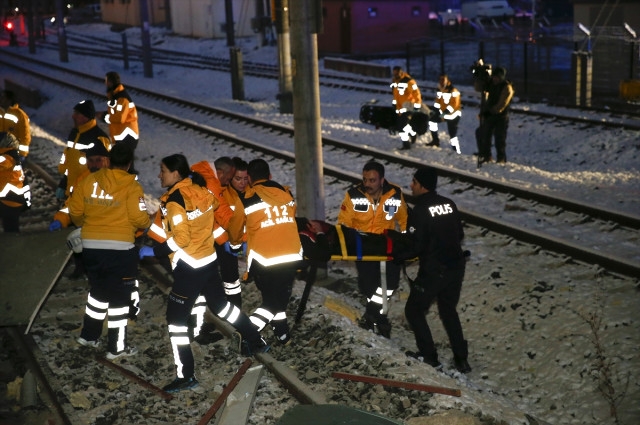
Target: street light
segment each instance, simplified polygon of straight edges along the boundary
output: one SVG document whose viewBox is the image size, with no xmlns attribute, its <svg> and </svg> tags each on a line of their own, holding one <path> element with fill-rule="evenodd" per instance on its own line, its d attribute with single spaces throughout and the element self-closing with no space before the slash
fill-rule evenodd
<svg viewBox="0 0 640 425">
<path fill-rule="evenodd" d="M 589 29 L 585 27 L 582 23 L 578 23 L 578 28 L 587 36 L 588 46 L 587 51 L 591 51 L 591 46 L 590 37 L 591 33 Z"/>
<path fill-rule="evenodd" d="M 624 25 L 625 30 L 626 30 L 633 39 L 636 39 L 637 35 L 636 36 L 636 31 L 631 28 L 629 24 L 625 22 Z"/>
</svg>

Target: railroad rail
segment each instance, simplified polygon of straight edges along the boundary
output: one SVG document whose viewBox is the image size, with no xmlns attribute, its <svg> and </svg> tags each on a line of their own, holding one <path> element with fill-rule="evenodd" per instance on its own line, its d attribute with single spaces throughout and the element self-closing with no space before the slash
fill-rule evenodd
<svg viewBox="0 0 640 425">
<path fill-rule="evenodd" d="M 640 216 L 597 207 L 576 200 L 551 195 L 462 171 L 443 167 L 438 167 L 440 175 L 452 182 L 451 191 L 463 193 L 472 190 L 482 196 L 482 192 L 500 192 L 506 199 L 505 204 L 515 198 L 528 201 L 527 209 L 535 208 L 548 221 L 553 215 L 570 214 L 569 218 L 557 217 L 551 226 L 555 232 L 568 222 L 598 220 L 594 228 L 610 228 L 609 233 L 623 233 L 620 240 L 616 235 L 608 245 L 612 248 L 608 251 L 600 246 L 596 248 L 572 240 L 572 230 L 558 236 L 533 228 L 526 228 L 518 224 L 495 218 L 495 212 L 474 211 L 459 207 L 466 221 L 513 237 L 519 240 L 569 255 L 580 261 L 598 265 L 612 272 L 633 276 L 640 276 L 640 265 L 637 260 L 636 254 L 640 249 L 621 252 L 617 249 L 622 243 L 636 245 L 634 233 L 640 228 Z M 293 127 L 250 117 L 220 108 L 213 107 L 134 87 L 128 86 L 130 92 L 143 96 L 148 102 L 137 101 L 138 110 L 166 123 L 170 123 L 203 134 L 279 158 L 287 162 L 296 163 L 292 152 Z M 327 137 L 322 137 L 325 154 L 324 173 L 328 176 L 353 183 L 360 181 L 360 176 L 331 165 L 334 158 L 346 155 L 366 156 L 394 166 L 398 170 L 426 165 L 425 161 L 398 155 L 377 149 Z M 10 65 L 39 78 L 99 97 L 101 93 L 81 87 L 77 79 L 72 82 L 16 64 Z M 234 131 L 222 130 L 201 123 L 211 121 L 212 116 L 223 118 L 226 122 L 235 123 Z M 280 141 L 276 147 L 268 147 L 264 142 L 269 133 L 288 137 L 288 144 Z M 250 128 L 252 134 L 259 128 L 266 136 L 243 137 L 237 127 Z M 96 82 L 102 80 L 83 73 L 62 68 L 63 72 L 70 72 L 77 77 Z M 162 109 L 176 110 L 176 106 L 191 111 L 178 115 L 165 113 Z M 600 232 L 582 231 L 583 238 L 600 234 Z M 51 69 L 61 70 L 57 65 Z M 411 200 L 410 194 L 405 193 L 406 197 Z M 152 108 L 146 104 L 158 105 Z M 41 62 L 42 66 L 49 66 Z"/>
<path fill-rule="evenodd" d="M 33 351 L 51 388 L 50 396 L 56 398 L 61 405 L 54 410 L 68 416 L 61 423 L 75 423 L 86 419 L 86 414 L 101 415 L 113 423 L 153 422 L 163 415 L 178 415 L 184 420 L 192 423 L 210 418 L 210 409 L 219 405 L 213 386 L 231 382 L 242 361 L 224 340 L 211 345 L 194 347 L 201 386 L 205 386 L 206 391 L 180 393 L 169 399 L 153 389 L 144 389 L 148 384 L 157 389 L 157 380 L 172 372 L 169 343 L 158 344 L 159 338 L 165 338 L 166 329 L 158 324 L 164 314 L 165 298 L 171 284 L 168 272 L 153 261 L 144 260 L 140 277 L 141 304 L 143 311 L 136 323 L 130 326 L 130 339 L 141 349 L 139 354 L 113 365 L 94 360 L 95 352 L 75 345 L 78 324 L 81 320 L 86 294 L 86 287 L 63 276 L 53 290 L 32 328 L 38 348 Z M 398 403 L 385 407 L 391 417 L 402 418 L 432 409 L 429 394 L 421 394 L 423 390 L 439 392 L 457 397 L 461 392 L 467 400 L 478 386 L 482 388 L 482 379 L 470 381 L 458 380 L 456 373 L 446 369 L 442 372 L 435 372 L 427 366 L 411 361 L 412 374 L 408 377 L 400 366 L 403 347 L 411 345 L 411 332 L 399 326 L 394 329 L 394 339 L 388 342 L 341 320 L 329 319 L 332 311 L 325 309 L 321 315 L 306 316 L 292 328 L 296 345 L 289 347 L 274 347 L 270 353 L 257 355 L 255 359 L 267 367 L 278 384 L 269 386 L 269 391 L 259 390 L 253 406 L 261 415 L 270 413 L 276 417 L 293 404 L 320 404 L 329 399 L 334 402 L 357 406 L 369 403 L 382 386 L 396 400 L 411 399 L 409 404 Z M 585 295 L 575 293 L 593 285 L 583 285 L 571 291 L 556 290 L 539 280 L 538 287 L 525 289 L 526 299 L 533 296 L 538 300 L 520 308 L 534 308 L 548 300 L 563 296 L 583 302 Z M 360 351 L 351 351 L 347 346 L 356 337 L 361 347 L 379 347 L 385 344 L 393 345 L 398 354 L 376 357 L 374 349 L 362 359 Z M 541 269 L 548 264 L 552 255 L 545 258 L 533 249 L 522 247 L 526 256 Z M 253 288 L 245 286 L 243 290 L 243 307 L 249 311 L 259 303 Z M 478 227 L 468 226 L 469 237 L 490 244 L 495 244 L 495 239 Z M 432 381 L 431 372 L 454 380 L 455 385 Z M 309 309 L 315 311 L 320 308 L 316 287 Z M 295 309 L 300 298 L 300 288 L 297 284 L 290 309 Z M 560 258 L 561 267 L 577 268 L 584 273 L 591 267 L 567 264 Z M 91 401 L 107 406 L 122 405 L 117 409 L 98 409 Z M 486 334 L 485 324 L 478 323 L 480 335 Z M 519 299 L 505 295 L 506 302 L 516 303 Z M 227 335 L 224 324 L 215 323 L 218 329 Z M 528 327 L 536 324 L 526 322 L 521 315 L 522 327 Z M 488 398 L 495 397 L 491 390 L 483 389 Z M 465 331 L 472 332 L 472 324 L 465 324 Z M 422 367 L 426 368 L 426 375 L 420 375 Z M 558 300 L 560 306 L 567 301 Z M 410 378 L 416 374 L 422 378 Z M 471 296 L 474 301 L 479 294 Z"/>
<path fill-rule="evenodd" d="M 640 117 L 640 113 L 631 110 L 617 111 L 607 108 L 599 108 L 595 107 L 581 108 L 569 105 L 562 105 L 563 108 L 580 112 L 562 116 L 554 113 L 522 106 L 513 103 L 510 112 L 526 116 L 535 116 L 543 118 L 573 122 L 578 124 L 634 130 L 640 129 L 640 124 L 636 121 Z M 231 71 L 229 59 L 203 57 L 198 55 L 164 49 L 154 48 L 153 63 L 160 65 L 170 65 L 227 72 Z M 322 72 L 320 76 L 320 86 L 389 95 L 388 81 L 373 78 L 352 76 L 331 72 Z M 107 46 L 106 50 L 96 49 L 94 45 L 90 45 L 86 37 L 68 35 L 88 47 L 73 45 L 69 46 L 69 50 L 75 54 L 117 60 L 122 60 L 122 55 L 116 42 L 109 42 L 96 37 L 88 37 L 92 42 Z M 245 61 L 243 65 L 243 73 L 249 76 L 271 79 L 279 79 L 279 73 L 277 67 L 271 65 Z M 464 94 L 464 103 L 468 106 L 479 106 L 479 99 L 477 92 L 472 95 Z M 54 50 L 58 49 L 57 43 L 38 41 L 41 47 Z M 133 54 L 139 61 L 142 56 L 141 47 L 133 47 Z M 424 86 L 423 90 L 436 91 L 436 86 Z M 5 51 L 4 54 L 22 55 Z M 66 69 L 74 74 L 78 71 Z M 597 115 L 595 118 L 587 115 Z"/>
</svg>

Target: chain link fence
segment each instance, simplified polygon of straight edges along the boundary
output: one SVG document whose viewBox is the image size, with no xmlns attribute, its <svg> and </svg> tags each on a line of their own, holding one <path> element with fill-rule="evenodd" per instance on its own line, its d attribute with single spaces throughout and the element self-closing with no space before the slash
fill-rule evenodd
<svg viewBox="0 0 640 425">
<path fill-rule="evenodd" d="M 592 29 L 590 37 L 570 27 L 562 33 L 537 33 L 533 39 L 504 29 L 472 35 L 445 35 L 413 41 L 406 44 L 406 69 L 416 79 L 435 81 L 442 72 L 447 73 L 456 85 L 473 85 L 473 75 L 470 68 L 481 57 L 485 64 L 490 64 L 494 67 L 501 66 L 507 68 L 507 78 L 512 81 L 519 97 L 531 101 L 545 101 L 569 104 L 576 104 L 576 86 L 584 83 L 585 75 L 589 76 L 591 83 L 591 102 L 592 106 L 616 103 L 627 103 L 630 99 L 621 98 L 621 83 L 631 80 L 640 81 L 639 42 L 626 34 L 624 28 L 604 27 Z M 589 73 L 580 72 L 575 57 L 579 55 L 590 55 L 592 67 Z"/>
</svg>

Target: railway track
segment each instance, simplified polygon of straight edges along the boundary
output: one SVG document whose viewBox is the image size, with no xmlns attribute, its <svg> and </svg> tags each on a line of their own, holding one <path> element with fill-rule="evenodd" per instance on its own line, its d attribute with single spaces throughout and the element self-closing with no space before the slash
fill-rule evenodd
<svg viewBox="0 0 640 425">
<path fill-rule="evenodd" d="M 460 197 L 459 204 L 467 222 L 509 235 L 519 240 L 569 255 L 580 261 L 599 265 L 612 272 L 635 276 L 640 275 L 640 249 L 637 232 L 640 227 L 640 216 L 597 206 L 562 196 L 557 196 L 452 168 L 438 167 L 440 175 L 447 180 L 440 184 L 441 188 Z M 139 112 L 150 116 L 162 123 L 171 125 L 249 149 L 258 154 L 266 153 L 287 162 L 294 163 L 293 148 L 293 127 L 256 118 L 221 108 L 214 107 L 135 87 L 127 86 L 135 99 Z M 343 170 L 340 166 L 348 157 L 357 162 L 365 158 L 373 158 L 386 164 L 388 178 L 399 183 L 408 168 L 413 169 L 427 164 L 424 160 L 400 155 L 368 146 L 324 136 L 322 140 L 325 174 L 333 178 L 352 183 L 359 181 L 361 176 Z M 101 93 L 85 88 L 96 84 L 100 79 L 83 73 L 54 66 L 47 73 L 35 71 L 23 65 L 12 64 L 23 72 L 56 84 L 61 84 L 99 99 Z M 484 205 L 465 208 L 465 199 L 483 199 L 488 200 Z M 69 71 L 74 75 L 72 83 L 68 77 Z M 35 61 L 42 66 L 48 65 Z M 411 196 L 405 193 L 410 201 Z"/>
<path fill-rule="evenodd" d="M 413 384 L 428 384 L 462 394 L 462 398 L 444 402 L 441 408 L 448 409 L 455 403 L 475 415 L 488 425 L 502 418 L 509 423 L 532 424 L 535 417 L 555 423 L 553 413 L 532 409 L 526 399 L 518 403 L 522 412 L 505 407 L 511 402 L 500 401 L 507 390 L 499 377 L 517 371 L 495 370 L 483 361 L 480 353 L 488 350 L 490 356 L 500 355 L 479 345 L 487 331 L 485 321 L 465 324 L 465 334 L 479 346 L 471 359 L 479 375 L 462 376 L 449 366 L 438 372 L 423 364 L 403 358 L 403 350 L 412 346 L 412 335 L 402 320 L 402 294 L 407 292 L 406 282 L 400 290 L 400 299 L 393 301 L 390 312 L 394 325 L 391 341 L 361 329 L 345 318 L 361 310 L 363 300 L 358 299 L 353 271 L 347 263 L 331 262 L 328 273 L 341 279 L 314 288 L 302 320 L 293 326 L 294 346 L 272 348 L 272 352 L 256 357 L 255 364 L 264 364 L 268 371 L 256 393 L 249 424 L 273 423 L 289 408 L 298 404 L 312 404 L 326 401 L 381 413 L 389 418 L 405 420 L 434 410 L 435 399 L 431 393 L 338 380 L 333 374 L 353 374 Z M 59 423 L 166 424 L 178 421 L 194 423 L 204 417 L 246 359 L 238 355 L 226 338 L 206 345 L 193 344 L 201 389 L 178 394 L 167 400 L 155 391 L 170 379 L 173 369 L 164 316 L 166 294 L 171 283 L 167 271 L 151 260 L 141 264 L 140 283 L 142 314 L 129 328 L 130 342 L 139 348 L 140 354 L 115 363 L 127 373 L 119 373 L 106 365 L 99 352 L 75 345 L 81 322 L 87 289 L 85 281 L 71 281 L 68 269 L 57 282 L 36 318 L 29 335 L 20 337 L 30 360 L 28 368 L 41 368 L 37 375 L 46 382 L 41 396 Z M 571 309 L 585 304 L 603 288 L 616 288 L 616 293 L 626 284 L 618 276 L 600 275 L 598 284 L 581 284 L 579 276 L 566 282 L 538 278 L 534 286 L 517 284 L 524 276 L 514 276 L 512 284 L 501 283 L 500 273 L 513 275 L 508 266 L 512 258 L 523 257 L 533 268 L 551 270 L 566 276 L 598 274 L 590 266 L 569 261 L 564 256 L 541 252 L 534 247 L 472 225 L 467 225 L 467 238 L 474 241 L 473 255 L 487 255 L 505 266 L 491 266 L 473 274 L 460 305 L 462 313 L 479 309 L 478 296 L 484 297 L 488 291 L 504 291 L 504 304 L 484 306 L 493 325 L 503 329 L 498 344 L 508 350 L 512 336 L 506 329 L 516 323 L 517 332 L 531 333 L 537 327 L 544 328 L 548 319 L 566 321 L 566 326 L 577 328 Z M 259 305 L 259 295 L 252 283 L 243 287 L 243 306 L 248 312 Z M 304 282 L 296 281 L 288 315 L 292 318 L 300 305 Z M 537 341 L 530 341 L 530 346 L 520 347 L 531 358 L 549 362 Z M 578 372 L 581 366 L 576 364 L 574 374 L 581 377 L 577 386 L 582 394 L 589 393 L 591 379 Z M 623 302 L 617 301 L 618 314 L 634 306 L 632 297 Z M 635 346 L 631 340 L 617 345 L 623 356 Z M 545 329 L 544 340 L 556 338 Z M 408 273 L 415 274 L 415 264 L 409 264 Z M 522 388 L 527 379 L 525 373 L 517 390 Z M 441 329 L 434 337 L 443 338 Z M 570 337 L 561 334 L 561 342 Z M 133 374 L 139 379 L 133 380 L 127 374 Z M 36 186 L 51 179 L 43 178 Z"/>
<path fill-rule="evenodd" d="M 532 365 L 524 368 L 539 368 L 538 363 L 551 364 L 560 363 L 558 374 L 570 373 L 577 376 L 572 388 L 580 388 L 580 394 L 561 394 L 553 401 L 564 408 L 575 399 L 587 398 L 586 405 L 598 403 L 590 395 L 593 384 L 580 365 L 583 349 L 573 358 L 569 352 L 559 361 L 541 347 L 555 344 L 575 346 L 580 322 L 569 312 L 590 303 L 603 288 L 613 288 L 612 293 L 623 293 L 628 280 L 582 262 L 574 263 L 566 251 L 547 252 L 511 236 L 491 232 L 488 225 L 476 225 L 467 217 L 467 239 L 473 241 L 472 255 L 490 259 L 470 266 L 460 306 L 463 315 L 479 310 L 482 299 L 488 314 L 486 320 L 463 324 L 467 338 L 475 343 L 471 361 L 477 374 L 468 379 L 447 368 L 440 374 L 412 361 L 402 359 L 402 349 L 412 347 L 411 332 L 402 325 L 401 297 L 393 303 L 391 314 L 395 326 L 391 342 L 359 329 L 327 306 L 326 297 L 336 297 L 322 288 L 313 292 L 307 314 L 294 330 L 295 346 L 274 350 L 271 355 L 290 366 L 313 391 L 329 395 L 329 400 L 405 419 L 429 411 L 449 408 L 449 403 L 438 404 L 432 397 L 420 393 L 369 389 L 364 385 L 338 383 L 330 377 L 330 372 L 338 370 L 395 379 L 442 383 L 442 375 L 463 389 L 462 409 L 470 399 L 482 399 L 486 406 L 478 408 L 474 403 L 468 410 L 490 422 L 497 411 L 519 423 L 528 423 L 522 413 L 506 413 L 499 399 L 504 395 L 520 408 L 552 423 L 570 423 L 571 408 L 548 411 L 533 398 L 545 400 L 550 390 L 531 384 L 529 374 L 505 364 L 497 366 L 487 360 L 499 355 L 504 346 L 504 355 L 514 348 L 524 350 Z M 35 343 L 42 352 L 41 362 L 48 364 L 55 382 L 52 387 L 72 417 L 80 421 L 104 420 L 113 423 L 195 421 L 203 415 L 242 362 L 224 341 L 195 349 L 203 392 L 182 395 L 168 404 L 94 362 L 88 361 L 94 353 L 79 351 L 74 344 L 86 295 L 86 287 L 64 277 L 58 283 L 34 326 Z M 222 119 L 194 103 L 186 109 L 172 99 L 170 109 L 179 111 L 180 119 L 163 113 L 163 101 L 139 98 L 136 91 L 135 97 L 142 114 L 149 115 L 154 126 L 167 126 L 167 138 L 188 132 L 199 143 L 222 145 L 221 151 L 238 152 L 243 156 L 268 155 L 267 159 L 282 165 L 284 175 L 294 175 L 291 153 L 292 142 L 282 125 L 263 132 L 259 120 L 253 122 L 249 130 L 241 117 Z M 146 311 L 132 330 L 132 339 L 143 354 L 122 365 L 159 384 L 171 376 L 172 367 L 162 318 L 164 293 L 155 283 L 161 279 L 146 271 L 141 278 Z M 256 416 L 248 423 L 273 423 L 287 407 L 299 402 L 273 376 L 269 376 L 255 403 Z M 347 297 L 347 308 L 361 308 L 348 264 L 330 264 L 332 276 L 344 276 L 339 283 Z M 399 176 L 403 169 L 370 148 L 354 153 L 345 152 L 345 145 L 329 147 L 339 152 L 335 155 L 360 163 L 371 156 L 384 159 L 392 175 Z M 358 175 L 341 172 L 340 165 L 326 168 L 325 184 L 345 186 L 360 179 Z M 541 202 L 507 193 L 502 210 L 519 214 Z M 618 221 L 586 215 L 578 211 L 568 213 L 577 222 L 596 222 L 594 229 L 628 227 Z M 454 175 L 449 182 L 440 182 L 444 192 L 456 193 L 455 199 L 475 190 L 475 185 L 467 180 L 456 186 L 462 178 Z M 573 333 L 557 336 L 546 330 L 541 340 L 531 336 L 535 329 L 545 327 L 550 319 L 563 322 Z M 632 359 L 637 347 L 632 338 L 620 338 L 616 349 L 624 359 Z M 614 303 L 620 315 L 633 317 L 633 295 Z M 248 141 L 267 141 L 267 133 L 276 134 L 277 143 L 268 154 Z M 532 269 L 546 272 L 533 278 L 524 270 L 515 270 L 509 265 L 523 259 Z M 550 205 L 536 212 L 537 217 L 555 217 L 566 208 Z M 472 195 L 494 200 L 498 189 L 484 187 Z M 628 331 L 633 335 L 637 324 L 618 320 L 615 315 L 607 321 L 613 326 L 631 326 Z M 486 305 L 487 293 L 500 292 L 503 302 Z M 522 347 L 512 344 L 517 331 L 530 335 Z M 254 294 L 249 286 L 245 292 L 247 310 L 256 304 Z M 296 310 L 302 288 L 297 282 L 290 310 Z M 522 375 L 514 387 L 508 387 L 507 375 Z M 501 332 L 495 335 L 485 329 L 487 324 Z M 227 127 L 227 121 L 242 123 L 234 129 Z M 36 229 L 46 228 L 48 220 L 44 219 Z M 330 163 L 329 151 L 325 148 L 325 162 Z M 555 273 L 565 275 L 564 279 L 549 277 Z M 631 400 L 636 399 L 637 389 L 632 388 Z M 485 394 L 484 399 L 474 393 L 478 389 Z M 527 396 L 518 395 L 525 387 Z M 50 163 L 40 168 L 53 168 Z"/>
<path fill-rule="evenodd" d="M 637 121 L 640 117 L 640 112 L 634 107 L 623 107 L 619 110 L 608 106 L 577 107 L 573 105 L 557 105 L 573 112 L 562 117 L 544 110 L 546 105 L 534 108 L 518 105 L 514 103 L 511 110 L 517 114 L 538 116 L 554 120 L 558 118 L 588 125 L 596 125 L 611 128 L 639 129 L 640 125 Z M 190 68 L 207 69 L 225 72 L 230 72 L 230 59 L 198 55 L 154 46 L 152 50 L 153 63 L 160 65 L 172 65 Z M 74 54 L 96 57 L 95 56 L 121 61 L 123 56 L 121 40 L 107 40 L 103 38 L 76 34 L 67 30 L 67 39 L 72 41 L 67 49 Z M 364 76 L 355 76 L 333 72 L 321 72 L 320 84 L 325 87 L 387 95 L 389 92 L 388 81 Z M 280 76 L 276 66 L 256 62 L 244 61 L 243 70 L 246 75 L 262 78 L 276 79 Z M 470 106 L 479 106 L 479 98 L 477 93 L 463 93 L 463 104 Z M 128 51 L 134 61 L 142 61 L 143 54 L 141 46 L 129 44 Z M 38 45 L 44 48 L 57 51 L 59 47 L 57 42 L 38 40 Z M 435 91 L 438 87 L 422 84 L 423 93 Z M 50 36 L 56 36 L 55 32 L 50 32 Z"/>
</svg>

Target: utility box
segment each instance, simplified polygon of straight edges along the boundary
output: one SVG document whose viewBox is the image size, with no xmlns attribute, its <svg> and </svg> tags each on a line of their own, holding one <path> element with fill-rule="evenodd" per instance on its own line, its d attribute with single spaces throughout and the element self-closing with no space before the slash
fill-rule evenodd
<svg viewBox="0 0 640 425">
<path fill-rule="evenodd" d="M 640 100 L 640 80 L 636 79 L 631 80 L 624 80 L 620 82 L 620 97 L 627 101 L 635 101 Z"/>
</svg>

